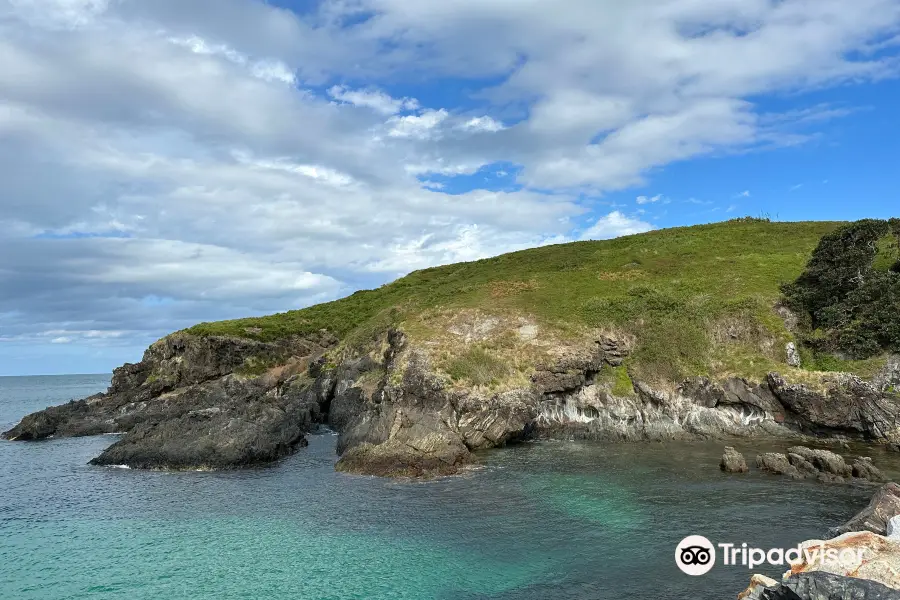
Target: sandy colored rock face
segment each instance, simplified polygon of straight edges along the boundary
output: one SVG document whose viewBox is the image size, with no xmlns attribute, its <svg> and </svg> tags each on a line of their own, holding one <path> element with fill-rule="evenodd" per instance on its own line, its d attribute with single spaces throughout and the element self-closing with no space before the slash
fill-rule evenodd
<svg viewBox="0 0 900 600">
<path fill-rule="evenodd" d="M 752 574 L 750 585 L 738 595 L 738 600 L 743 600 L 753 598 L 759 598 L 763 588 L 770 588 L 778 585 L 778 582 L 775 580 L 760 574 Z"/>
<path fill-rule="evenodd" d="M 893 589 L 900 590 L 900 541 L 882 536 L 869 531 L 846 533 L 830 540 L 810 540 L 802 543 L 801 547 L 804 551 L 799 562 L 792 564 L 785 577 L 801 573 L 822 572 L 865 579 L 875 581 Z"/>
</svg>

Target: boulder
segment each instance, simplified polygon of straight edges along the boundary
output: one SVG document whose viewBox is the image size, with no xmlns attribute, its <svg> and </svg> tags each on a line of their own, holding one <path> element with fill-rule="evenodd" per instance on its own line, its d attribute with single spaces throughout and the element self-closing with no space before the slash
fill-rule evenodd
<svg viewBox="0 0 900 600">
<path fill-rule="evenodd" d="M 732 447 L 725 447 L 723 455 L 720 464 L 720 469 L 728 473 L 744 473 L 748 471 L 748 467 L 745 460 L 744 456 Z"/>
<path fill-rule="evenodd" d="M 789 452 L 787 456 L 790 463 L 797 468 L 804 477 L 818 477 L 821 473 L 813 464 L 801 455 Z"/>
<path fill-rule="evenodd" d="M 882 483 L 886 481 L 886 479 L 879 469 L 876 468 L 872 463 L 871 458 L 865 457 L 859 457 L 853 461 L 851 468 L 853 477 L 863 479 L 877 483 Z"/>
<path fill-rule="evenodd" d="M 900 541 L 888 538 L 868 531 L 846 533 L 829 540 L 809 540 L 800 544 L 801 552 L 799 561 L 792 563 L 789 571 L 785 576 L 792 576 L 803 573 L 823 572 L 835 575 L 856 577 L 877 582 L 895 590 L 900 590 Z"/>
<path fill-rule="evenodd" d="M 841 456 L 828 450 L 814 449 L 801 446 L 788 447 L 788 453 L 797 454 L 813 465 L 815 469 L 826 474 L 830 474 L 841 478 L 851 476 L 852 471 Z"/>
<path fill-rule="evenodd" d="M 738 597 L 743 600 L 900 600 L 900 592 L 877 582 L 859 578 L 835 575 L 816 571 L 815 573 L 805 573 L 791 577 L 771 587 L 755 586 L 748 588 L 748 595 Z"/>
<path fill-rule="evenodd" d="M 862 531 L 868 531 L 883 535 L 887 534 L 887 523 L 894 517 L 900 514 L 900 485 L 890 482 L 878 489 L 866 507 L 842 526 L 832 528 L 829 532 L 833 537 L 847 532 Z"/>
<path fill-rule="evenodd" d="M 765 453 L 756 456 L 756 464 L 759 469 L 775 474 L 786 475 L 796 479 L 801 479 L 804 477 L 797 468 L 789 462 L 788 458 L 785 454 L 775 453 Z"/>
<path fill-rule="evenodd" d="M 755 574 L 751 576 L 751 581 L 748 587 L 738 595 L 738 600 L 758 600 L 763 592 L 765 588 L 773 588 L 779 585 L 777 581 L 761 574 Z"/>
</svg>

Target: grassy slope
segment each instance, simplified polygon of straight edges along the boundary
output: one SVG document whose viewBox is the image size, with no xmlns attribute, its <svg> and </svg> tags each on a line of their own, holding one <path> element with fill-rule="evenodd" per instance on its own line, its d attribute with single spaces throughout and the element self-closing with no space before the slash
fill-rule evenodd
<svg viewBox="0 0 900 600">
<path fill-rule="evenodd" d="M 784 342 L 791 338 L 772 308 L 780 296 L 779 285 L 798 276 L 820 237 L 839 224 L 831 222 L 771 223 L 746 219 L 714 224 L 662 230 L 605 241 L 580 242 L 530 249 L 493 258 L 418 271 L 375 290 L 359 292 L 340 300 L 271 316 L 201 324 L 187 330 L 196 335 L 232 335 L 267 340 L 327 328 L 345 339 L 362 338 L 392 322 L 415 323 L 425 313 L 475 308 L 499 313 L 524 315 L 563 335 L 604 328 L 635 334 L 639 342 L 631 367 L 644 377 L 669 380 L 695 373 L 757 375 L 780 365 Z M 866 369 L 868 365 L 841 365 L 846 368 Z"/>
</svg>

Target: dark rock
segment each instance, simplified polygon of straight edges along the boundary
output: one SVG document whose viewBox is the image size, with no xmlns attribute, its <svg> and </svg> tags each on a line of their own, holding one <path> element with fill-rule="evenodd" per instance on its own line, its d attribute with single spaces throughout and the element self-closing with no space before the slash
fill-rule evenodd
<svg viewBox="0 0 900 600">
<path fill-rule="evenodd" d="M 334 338 L 322 333 L 307 338 L 293 338 L 274 343 L 223 337 L 202 338 L 178 333 L 150 345 L 141 363 L 125 365 L 115 370 L 109 392 L 30 414 L 3 436 L 11 440 L 36 440 L 53 436 L 66 437 L 113 433 L 126 434 L 91 463 L 96 464 L 122 464 L 137 468 L 227 468 L 258 464 L 282 458 L 304 443 L 304 432 L 324 417 L 318 391 L 309 379 L 296 376 L 326 350 L 320 343 L 334 344 Z"/>
<path fill-rule="evenodd" d="M 720 469 L 728 473 L 744 473 L 749 470 L 743 455 L 730 446 L 725 448 L 720 464 Z"/>
<path fill-rule="evenodd" d="M 836 575 L 824 572 L 811 572 L 794 575 L 772 587 L 758 588 L 744 599 L 749 600 L 900 600 L 900 590 L 896 590 L 874 581 L 866 579 Z"/>
<path fill-rule="evenodd" d="M 833 537 L 852 531 L 870 531 L 880 535 L 886 535 L 888 522 L 891 518 L 900 514 L 900 485 L 890 482 L 883 485 L 873 496 L 869 504 L 860 512 L 843 525 L 829 530 L 829 534 Z"/>
<path fill-rule="evenodd" d="M 264 464 L 284 457 L 292 453 L 296 447 L 306 445 L 304 434 L 320 416 L 318 404 L 303 404 L 300 399 L 277 395 L 267 391 L 260 381 L 243 382 L 230 377 L 181 389 L 166 399 L 167 409 L 164 415 L 143 420 L 90 463 L 96 465 L 126 465 L 133 468 L 150 469 L 223 469 Z"/>
<path fill-rule="evenodd" d="M 602 337 L 597 343 L 602 353 L 602 359 L 611 366 L 621 366 L 629 354 L 628 343 L 624 340 L 615 339 L 610 337 Z"/>
<path fill-rule="evenodd" d="M 798 417 L 798 422 L 806 429 L 814 433 L 828 433 L 846 432 L 866 440 L 883 441 L 896 446 L 900 443 L 900 397 L 883 393 L 872 385 L 855 376 L 847 374 L 837 374 L 826 377 L 826 389 L 819 391 L 802 384 L 791 384 L 778 374 L 770 372 L 767 379 L 772 392 L 784 406 Z"/>
<path fill-rule="evenodd" d="M 800 479 L 804 477 L 795 466 L 790 463 L 786 455 L 778 453 L 767 453 L 756 456 L 756 464 L 759 469 L 775 474 L 787 475 L 795 479 Z"/>
</svg>

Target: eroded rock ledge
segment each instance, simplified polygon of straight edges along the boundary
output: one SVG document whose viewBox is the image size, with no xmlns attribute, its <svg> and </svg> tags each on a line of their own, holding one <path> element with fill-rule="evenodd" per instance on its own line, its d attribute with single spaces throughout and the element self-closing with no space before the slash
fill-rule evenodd
<svg viewBox="0 0 900 600">
<path fill-rule="evenodd" d="M 604 336 L 583 348 L 567 348 L 549 361 L 534 365 L 528 382 L 496 392 L 458 386 L 434 369 L 426 350 L 411 343 L 402 331 L 392 328 L 373 345 L 378 350 L 350 352 L 327 332 L 270 343 L 223 337 L 169 336 L 149 347 L 141 362 L 116 369 L 108 392 L 29 415 L 3 436 L 13 441 L 111 433 L 125 434 L 93 462 L 97 464 L 123 464 L 139 468 L 225 468 L 259 464 L 279 459 L 305 443 L 304 433 L 322 423 L 340 432 L 338 469 L 356 473 L 415 476 L 453 473 L 473 460 L 473 452 L 538 436 L 624 441 L 728 438 L 736 436 L 772 436 L 799 440 L 811 437 L 860 440 L 897 446 L 900 441 L 900 402 L 896 395 L 851 375 L 837 374 L 826 378 L 821 389 L 793 383 L 773 372 L 761 383 L 738 378 L 714 381 L 697 376 L 669 389 L 630 379 L 626 366 L 633 341 Z"/>
</svg>

